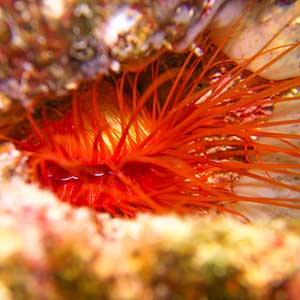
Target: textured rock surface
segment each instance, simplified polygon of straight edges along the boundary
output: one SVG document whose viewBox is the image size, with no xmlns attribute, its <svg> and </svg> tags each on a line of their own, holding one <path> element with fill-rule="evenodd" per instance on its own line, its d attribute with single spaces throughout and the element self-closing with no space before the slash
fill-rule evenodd
<svg viewBox="0 0 300 300">
<path fill-rule="evenodd" d="M 97 215 L 85 209 L 73 209 L 69 206 L 56 201 L 48 192 L 43 192 L 14 178 L 11 182 L 2 182 L 0 196 L 0 291 L 1 299 L 11 300 L 16 299 L 37 300 L 42 299 L 61 300 L 112 299 L 125 300 L 207 299 L 211 300 L 226 299 L 299 299 L 300 291 L 300 259 L 298 254 L 300 250 L 300 221 L 276 220 L 254 224 L 243 224 L 226 217 L 193 217 L 179 218 L 175 216 L 154 217 L 142 215 L 133 221 L 111 219 L 105 215 Z"/>
<path fill-rule="evenodd" d="M 199 33 L 205 28 L 224 0 L 211 1 L 195 0 L 157 1 L 117 0 L 112 1 L 96 0 L 89 1 L 61 0 L 44 0 L 40 1 L 16 0 L 1 1 L 0 14 L 0 92 L 14 99 L 20 100 L 26 105 L 31 99 L 43 94 L 53 93 L 60 95 L 71 89 L 75 88 L 80 81 L 93 78 L 102 74 L 107 74 L 109 70 L 118 71 L 122 68 L 136 69 L 140 68 L 166 48 L 181 51 L 188 48 Z"/>
</svg>

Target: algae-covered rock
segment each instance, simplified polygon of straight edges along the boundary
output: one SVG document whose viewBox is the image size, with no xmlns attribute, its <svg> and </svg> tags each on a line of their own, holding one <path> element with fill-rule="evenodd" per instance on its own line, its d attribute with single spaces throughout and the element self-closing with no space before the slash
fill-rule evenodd
<svg viewBox="0 0 300 300">
<path fill-rule="evenodd" d="M 135 220 L 112 219 L 106 215 L 97 214 L 84 208 L 75 208 L 57 201 L 47 192 L 38 190 L 33 186 L 24 183 L 18 179 L 14 179 L 9 182 L 2 182 L 0 196 L 0 293 L 3 299 L 35 299 L 67 300 L 96 299 L 132 300 L 203 299 L 299 299 L 300 287 L 300 235 L 300 221 L 277 219 L 266 222 L 261 220 L 254 224 L 245 224 L 225 216 L 196 217 L 159 216 L 141 215 Z"/>
</svg>

